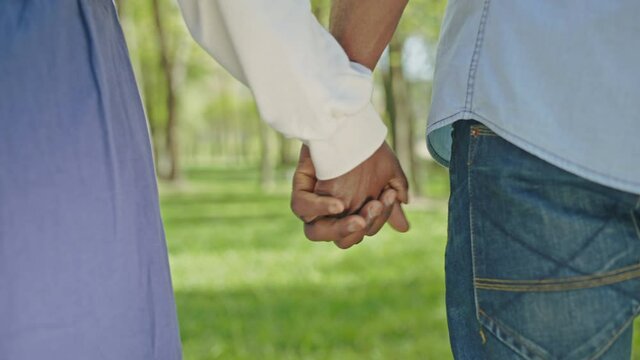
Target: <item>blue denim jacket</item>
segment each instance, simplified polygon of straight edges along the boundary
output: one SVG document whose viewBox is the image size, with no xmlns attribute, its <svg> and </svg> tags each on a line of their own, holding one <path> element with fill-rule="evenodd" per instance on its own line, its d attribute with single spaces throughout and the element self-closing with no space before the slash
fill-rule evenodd
<svg viewBox="0 0 640 360">
<path fill-rule="evenodd" d="M 443 164 L 448 165 L 451 149 L 451 123 L 461 119 L 476 119 L 515 145 L 561 168 L 595 182 L 624 191 L 640 194 L 640 117 L 636 114 L 640 104 L 640 72 L 636 68 L 640 62 L 640 23 L 636 20 L 640 11 L 640 2 L 633 0 L 604 1 L 600 0 L 450 0 L 443 24 L 437 60 L 431 112 L 427 131 L 429 148 L 433 156 Z"/>
</svg>

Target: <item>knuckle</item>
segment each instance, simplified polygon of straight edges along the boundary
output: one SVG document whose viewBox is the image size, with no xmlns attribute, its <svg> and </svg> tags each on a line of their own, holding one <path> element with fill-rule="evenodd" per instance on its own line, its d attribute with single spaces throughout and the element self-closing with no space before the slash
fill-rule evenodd
<svg viewBox="0 0 640 360">
<path fill-rule="evenodd" d="M 305 223 L 313 223 L 316 218 L 312 216 L 300 216 L 299 218 Z"/>
<path fill-rule="evenodd" d="M 409 187 L 409 182 L 407 178 L 405 177 L 407 176 L 403 176 L 400 180 L 401 184 L 402 187 L 407 188 Z"/>
</svg>

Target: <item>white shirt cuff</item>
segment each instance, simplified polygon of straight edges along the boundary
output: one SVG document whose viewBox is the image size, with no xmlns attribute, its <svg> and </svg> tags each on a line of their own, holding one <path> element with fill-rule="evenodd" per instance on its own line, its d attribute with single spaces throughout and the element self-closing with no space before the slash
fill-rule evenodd
<svg viewBox="0 0 640 360">
<path fill-rule="evenodd" d="M 372 104 L 368 104 L 364 109 L 357 113 L 340 119 L 340 124 L 334 134 L 327 139 L 319 140 L 310 140 L 306 143 L 310 149 L 311 157 L 316 170 L 316 175 L 319 180 L 331 179 L 342 175 L 348 172 L 370 157 L 384 143 L 387 133 L 387 129 Z"/>
</svg>

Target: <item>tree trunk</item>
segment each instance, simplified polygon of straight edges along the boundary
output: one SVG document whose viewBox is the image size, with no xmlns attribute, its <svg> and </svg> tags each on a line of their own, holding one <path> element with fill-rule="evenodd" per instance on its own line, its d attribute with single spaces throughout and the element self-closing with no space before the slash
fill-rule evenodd
<svg viewBox="0 0 640 360">
<path fill-rule="evenodd" d="M 326 26 L 325 22 L 326 22 L 324 9 L 326 5 L 322 1 L 318 0 L 319 1 L 312 1 L 312 12 L 320 23 L 324 26 Z"/>
<path fill-rule="evenodd" d="M 412 194 L 419 197 L 421 193 L 417 176 L 415 157 L 413 146 L 413 128 L 414 118 L 408 84 L 404 77 L 402 60 L 403 40 L 395 35 L 389 45 L 389 68 L 385 85 L 388 115 L 391 120 L 392 131 L 394 148 L 397 156 L 409 180 Z"/>
<path fill-rule="evenodd" d="M 280 148 L 279 157 L 279 161 L 281 165 L 287 166 L 291 166 L 295 165 L 296 161 L 296 155 L 292 151 L 292 140 L 288 138 L 281 134 L 278 135 Z"/>
<path fill-rule="evenodd" d="M 163 17 L 161 11 L 161 6 L 158 0 L 152 0 L 152 7 L 157 39 L 159 46 L 161 66 L 163 70 L 163 75 L 165 83 L 166 94 L 167 118 L 165 132 L 165 141 L 166 149 L 169 161 L 169 169 L 165 176 L 168 180 L 173 181 L 177 180 L 180 174 L 179 153 L 177 134 L 176 128 L 177 122 L 177 107 L 173 66 L 169 48 L 166 30 L 163 23 Z"/>
<path fill-rule="evenodd" d="M 276 166 L 273 155 L 276 144 L 275 135 L 269 126 L 261 120 L 260 123 L 260 138 L 261 142 L 260 165 L 260 173 L 261 185 L 263 189 L 268 190 L 272 189 L 275 184 L 275 166 Z"/>
<path fill-rule="evenodd" d="M 382 74 L 383 86 L 385 98 L 385 104 L 386 116 L 388 120 L 389 124 L 389 134 L 391 141 L 391 147 L 396 151 L 396 144 L 395 140 L 396 134 L 395 128 L 396 130 L 396 117 L 395 102 L 392 84 L 392 75 L 389 67 Z"/>
</svg>

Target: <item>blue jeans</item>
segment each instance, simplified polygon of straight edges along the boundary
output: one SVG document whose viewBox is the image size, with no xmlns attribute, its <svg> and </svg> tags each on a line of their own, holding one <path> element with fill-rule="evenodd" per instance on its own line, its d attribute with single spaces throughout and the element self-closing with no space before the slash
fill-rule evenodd
<svg viewBox="0 0 640 360">
<path fill-rule="evenodd" d="M 483 125 L 474 121 L 459 121 L 454 126 L 451 168 L 451 194 L 449 208 L 449 236 L 446 253 L 447 309 L 451 344 L 456 359 L 629 359 L 631 355 L 633 321 L 640 311 L 640 196 L 611 189 L 583 179 L 551 165 L 505 141 Z"/>
</svg>

